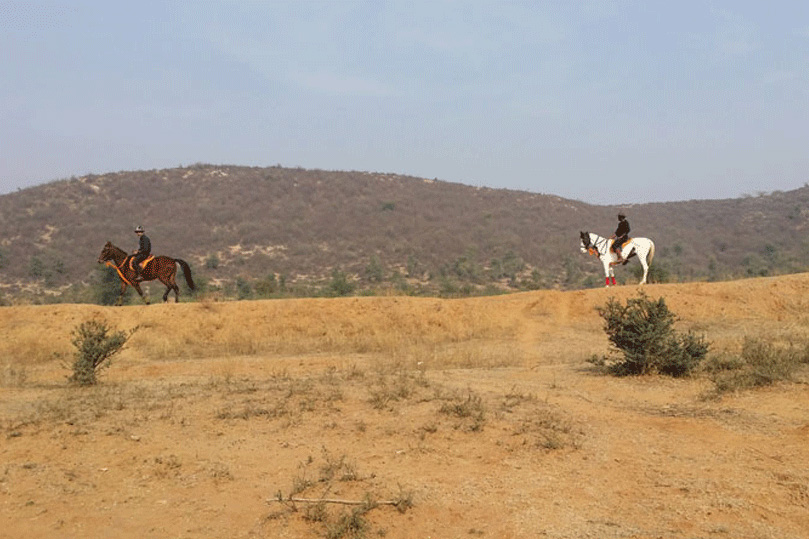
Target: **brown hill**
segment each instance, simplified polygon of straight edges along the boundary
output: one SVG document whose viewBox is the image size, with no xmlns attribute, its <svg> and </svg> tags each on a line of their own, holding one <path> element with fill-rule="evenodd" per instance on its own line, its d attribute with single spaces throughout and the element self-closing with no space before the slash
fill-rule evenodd
<svg viewBox="0 0 809 539">
<path fill-rule="evenodd" d="M 596 309 L 612 297 L 622 301 L 637 294 L 634 286 L 606 290 L 538 291 L 494 297 L 461 299 L 374 297 L 179 304 L 117 308 L 75 304 L 0 307 L 0 463 L 0 529 L 10 537 L 470 537 L 629 538 L 756 537 L 804 538 L 809 527 L 809 408 L 809 374 L 804 366 L 792 382 L 710 398 L 712 384 L 704 374 L 686 380 L 653 376 L 616 378 L 597 373 L 586 360 L 609 349 Z M 662 297 L 679 317 L 678 330 L 699 332 L 713 343 L 712 353 L 736 357 L 745 337 L 763 338 L 775 345 L 809 342 L 809 274 L 728 282 L 651 285 L 644 290 L 652 297 Z M 73 327 L 94 317 L 121 329 L 140 327 L 96 387 L 80 389 L 66 384 Z M 392 501 L 399 507 L 289 501 L 290 497 L 341 502 Z"/>
<path fill-rule="evenodd" d="M 104 174 L 64 180 L 0 196 L 0 287 L 9 302 L 26 290 L 35 300 L 85 301 L 82 289 L 99 281 L 96 259 L 106 240 L 128 250 L 135 249 L 134 225 L 144 224 L 157 252 L 192 262 L 198 281 L 240 297 L 278 294 L 285 285 L 288 296 L 327 293 L 330 279 L 344 278 L 357 290 L 394 288 L 401 293 L 455 294 L 494 289 L 577 288 L 600 285 L 599 265 L 578 252 L 578 230 L 591 230 L 608 236 L 614 228 L 617 207 L 591 205 L 550 195 L 475 187 L 432 180 L 379 173 L 200 165 L 185 168 Z M 629 214 L 634 234 L 653 238 L 658 245 L 654 277 L 663 281 L 713 280 L 801 271 L 809 265 L 805 228 L 809 222 L 809 187 L 795 191 L 728 200 L 645 204 L 622 208 Z M 623 280 L 635 280 L 629 267 L 619 272 Z"/>
</svg>

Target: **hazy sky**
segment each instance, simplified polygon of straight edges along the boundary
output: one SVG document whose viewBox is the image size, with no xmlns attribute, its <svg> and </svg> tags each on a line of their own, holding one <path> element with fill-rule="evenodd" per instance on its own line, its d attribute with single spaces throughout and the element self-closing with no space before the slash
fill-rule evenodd
<svg viewBox="0 0 809 539">
<path fill-rule="evenodd" d="M 809 181 L 809 4 L 806 0 L 550 1 L 331 0 L 164 2 L 0 1 L 0 194 L 73 175 L 171 167 L 201 163 L 393 172 L 481 186 L 526 190 L 602 204 L 722 198 L 799 188 Z"/>
</svg>

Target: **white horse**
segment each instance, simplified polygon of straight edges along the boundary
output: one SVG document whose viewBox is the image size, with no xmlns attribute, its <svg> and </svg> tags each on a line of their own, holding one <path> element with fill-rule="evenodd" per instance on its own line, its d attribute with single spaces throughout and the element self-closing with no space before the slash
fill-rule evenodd
<svg viewBox="0 0 809 539">
<path fill-rule="evenodd" d="M 586 232 L 580 232 L 580 248 L 581 252 L 597 256 L 603 265 L 605 274 L 605 286 L 610 286 L 610 279 L 612 286 L 616 284 L 613 268 L 614 265 L 619 264 L 617 256 L 611 249 L 614 240 L 602 237 L 594 233 Z M 646 284 L 649 267 L 653 259 L 655 251 L 655 246 L 653 241 L 647 238 L 640 238 L 636 237 L 629 240 L 621 249 L 624 264 L 633 256 L 637 255 L 643 269 L 643 276 L 639 284 Z"/>
</svg>

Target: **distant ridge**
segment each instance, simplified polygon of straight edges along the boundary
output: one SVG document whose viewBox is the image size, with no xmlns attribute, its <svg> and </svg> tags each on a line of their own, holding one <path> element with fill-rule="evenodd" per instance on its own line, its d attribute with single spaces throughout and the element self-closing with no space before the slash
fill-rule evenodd
<svg viewBox="0 0 809 539">
<path fill-rule="evenodd" d="M 0 294 L 6 297 L 58 298 L 98 282 L 96 258 L 107 240 L 130 252 L 135 246 L 134 225 L 144 225 L 157 253 L 187 259 L 210 289 L 246 296 L 256 293 L 256 285 L 275 278 L 274 290 L 303 295 L 317 293 L 336 279 L 346 279 L 352 293 L 375 291 L 453 295 L 533 288 L 579 288 L 601 284 L 600 266 L 578 251 L 578 232 L 585 229 L 609 236 L 615 228 L 617 209 L 626 210 L 635 234 L 653 238 L 658 247 L 655 263 L 659 278 L 670 280 L 716 280 L 804 271 L 809 265 L 809 188 L 736 199 L 642 204 L 623 206 L 597 206 L 546 194 L 478 187 L 387 173 L 309 170 L 294 168 L 196 165 L 171 169 L 109 173 L 57 181 L 0 196 Z M 623 279 L 634 280 L 631 265 L 619 271 Z"/>
</svg>

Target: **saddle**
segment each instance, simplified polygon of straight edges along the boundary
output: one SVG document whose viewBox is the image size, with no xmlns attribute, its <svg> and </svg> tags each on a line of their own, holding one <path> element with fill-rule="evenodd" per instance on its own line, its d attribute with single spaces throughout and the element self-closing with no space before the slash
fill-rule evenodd
<svg viewBox="0 0 809 539">
<path fill-rule="evenodd" d="M 622 260 L 618 262 L 612 262 L 611 265 L 626 265 L 630 259 L 636 255 L 634 251 L 627 257 L 623 256 L 623 252 L 622 251 L 621 256 Z M 625 246 L 631 242 L 633 238 L 627 236 L 627 240 L 623 242 L 618 247 L 623 251 Z M 613 244 L 613 252 L 615 247 Z"/>
<path fill-rule="evenodd" d="M 140 270 L 145 270 L 147 266 L 155 257 L 155 255 L 149 255 L 140 265 Z M 129 258 L 128 264 L 129 268 L 134 271 L 134 262 L 135 258 L 134 255 Z"/>
</svg>

